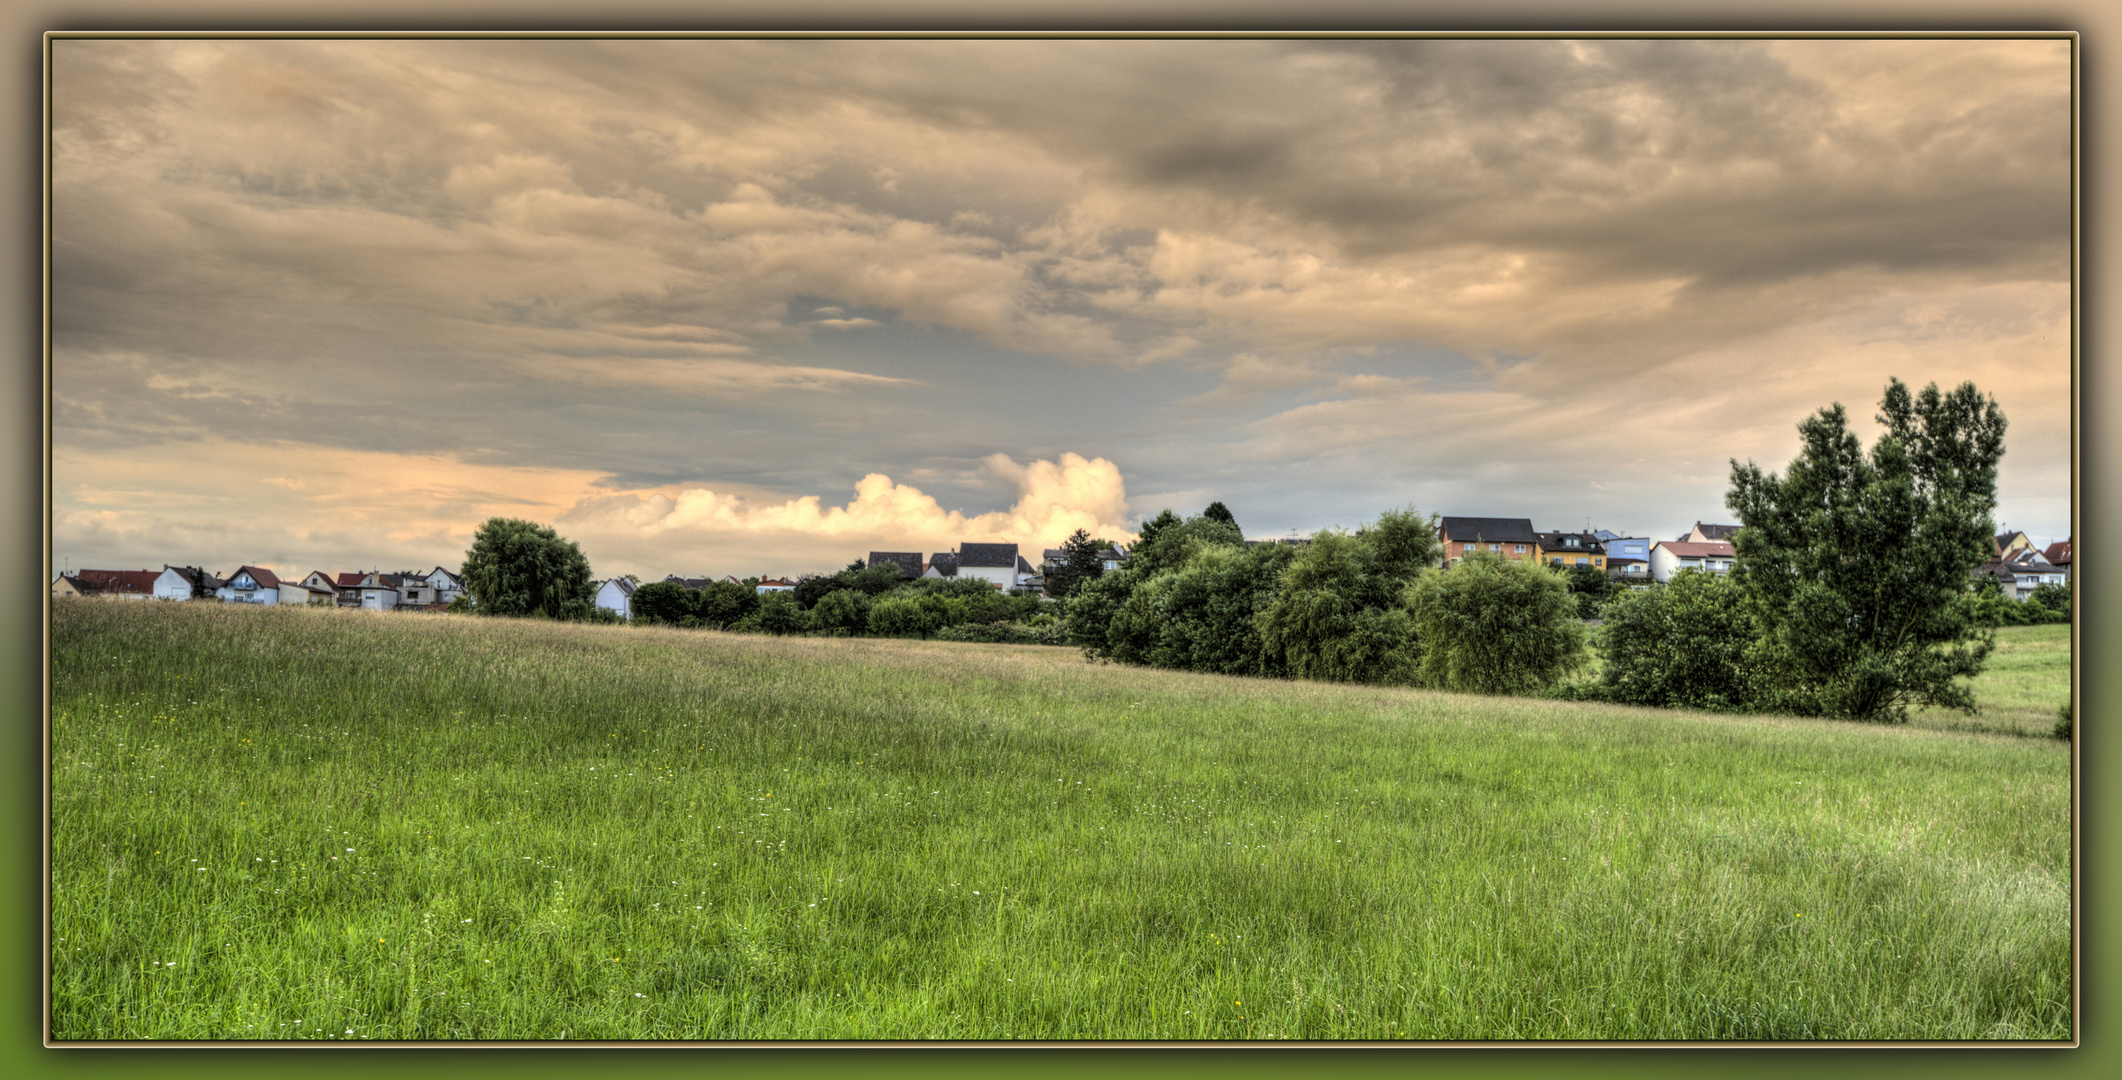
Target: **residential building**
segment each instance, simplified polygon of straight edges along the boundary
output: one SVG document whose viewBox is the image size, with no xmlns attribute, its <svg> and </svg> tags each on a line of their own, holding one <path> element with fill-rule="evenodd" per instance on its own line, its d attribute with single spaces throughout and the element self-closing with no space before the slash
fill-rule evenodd
<svg viewBox="0 0 2122 1080">
<path fill-rule="evenodd" d="M 337 602 L 337 591 L 324 582 L 312 583 L 312 579 L 323 578 L 320 572 L 314 572 L 300 581 L 280 579 L 278 604 L 284 605 L 304 606 L 314 604 L 333 607 Z"/>
<path fill-rule="evenodd" d="M 1724 525 L 1720 524 L 1706 525 L 1698 521 L 1691 531 L 1677 538 L 1679 541 L 1699 543 L 1710 542 L 1729 542 L 1734 534 L 1739 530 L 1740 525 Z"/>
<path fill-rule="evenodd" d="M 1128 557 L 1127 551 L 1123 548 L 1108 546 L 1100 549 L 1097 553 L 1102 571 L 1109 572 L 1120 569 Z M 1037 572 L 1042 575 L 1050 573 L 1066 561 L 1065 548 L 1050 548 L 1042 550 L 1042 562 Z M 1276 541 L 1248 541 L 1248 543 L 1274 542 Z"/>
<path fill-rule="evenodd" d="M 152 591 L 154 598 L 179 601 L 192 599 L 194 595 L 194 578 L 198 579 L 208 595 L 216 595 L 222 584 L 220 578 L 199 568 L 165 564 L 164 569 L 155 579 Z"/>
<path fill-rule="evenodd" d="M 1605 546 L 1595 534 L 1587 532 L 1539 532 L 1538 558 L 1541 563 L 1553 567 L 1588 566 L 1602 571 L 1606 570 L 1607 558 Z"/>
<path fill-rule="evenodd" d="M 2063 571 L 2067 580 L 2070 576 L 2072 557 L 2072 541 L 2068 539 L 2048 546 L 2043 553 L 2046 560 Z"/>
<path fill-rule="evenodd" d="M 1476 517 L 1441 517 L 1439 524 L 1439 533 L 1445 565 L 1449 567 L 1468 555 L 1485 552 L 1516 560 L 1532 560 L 1538 557 L 1540 537 L 1532 528 L 1530 520 Z"/>
<path fill-rule="evenodd" d="M 621 618 L 631 619 L 630 599 L 636 584 L 623 576 L 599 583 L 595 597 L 595 606 L 616 612 Z"/>
<path fill-rule="evenodd" d="M 766 578 L 762 577 L 754 590 L 759 593 L 776 592 L 792 592 L 796 586 L 797 582 L 791 579 L 781 578 Z"/>
<path fill-rule="evenodd" d="M 955 578 L 958 570 L 954 553 L 948 552 L 932 553 L 925 565 L 921 576 L 925 578 Z"/>
<path fill-rule="evenodd" d="M 2009 557 L 2014 551 L 2025 550 L 2033 550 L 2035 546 L 2025 533 L 2018 531 L 2007 531 L 1995 536 L 1993 540 L 1994 550 L 1998 557 Z"/>
<path fill-rule="evenodd" d="M 1647 579 L 1649 572 L 1650 549 L 1654 542 L 1646 537 L 1622 537 L 1602 530 L 1595 535 L 1601 536 L 1606 555 L 1609 577 L 1619 579 Z"/>
<path fill-rule="evenodd" d="M 133 600 L 145 600 L 155 597 L 154 586 L 159 574 L 150 570 L 129 571 L 84 569 L 61 575 L 53 584 L 53 596 L 70 595 L 93 596 Z"/>
<path fill-rule="evenodd" d="M 1698 542 L 1681 540 L 1677 541 L 1660 541 L 1651 547 L 1650 570 L 1652 580 L 1662 583 L 1669 582 L 1674 575 L 1682 570 L 1693 569 L 1720 575 L 1728 573 L 1736 556 L 1733 546 L 1727 542 Z"/>
<path fill-rule="evenodd" d="M 912 579 L 921 577 L 923 572 L 922 558 L 919 552 L 887 552 L 873 551 L 868 554 L 866 565 L 870 567 L 889 564 L 896 567 L 904 578 Z"/>
<path fill-rule="evenodd" d="M 393 610 L 397 607 L 401 595 L 397 586 L 384 579 L 394 576 L 373 572 L 340 573 L 333 585 L 339 596 L 339 605 L 377 611 Z"/>
<path fill-rule="evenodd" d="M 215 591 L 215 595 L 226 602 L 266 605 L 278 605 L 280 598 L 280 580 L 271 570 L 246 565 L 238 568 Z"/>
<path fill-rule="evenodd" d="M 1024 579 L 1030 577 L 1033 569 L 1019 556 L 1018 545 L 1011 543 L 966 543 L 960 545 L 955 555 L 956 577 L 978 577 L 999 589 L 1007 590 L 1021 585 Z"/>
</svg>

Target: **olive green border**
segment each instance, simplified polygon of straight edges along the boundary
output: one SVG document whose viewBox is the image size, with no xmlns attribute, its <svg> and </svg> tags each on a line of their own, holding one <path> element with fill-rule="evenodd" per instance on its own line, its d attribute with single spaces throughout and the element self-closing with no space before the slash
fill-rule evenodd
<svg viewBox="0 0 2122 1080">
<path fill-rule="evenodd" d="M 46 569 L 47 400 L 42 365 L 42 33 L 49 30 L 378 29 L 834 29 L 1607 30 L 1773 31 L 2080 30 L 2084 150 L 2081 243 L 2095 250 L 2105 222 L 2096 205 L 2105 185 L 2103 136 L 2122 133 L 2102 110 L 2115 99 L 2101 75 L 2105 41 L 2122 42 L 2122 19 L 2091 0 L 2012 6 L 1911 0 L 1746 9 L 1642 0 L 1600 10 L 1554 0 L 1452 0 L 1424 5 L 1338 0 L 1302 11 L 1252 0 L 1120 2 L 1040 0 L 1002 5 L 923 0 L 889 6 L 824 0 L 776 6 L 760 0 L 716 4 L 630 1 L 586 19 L 576 5 L 465 0 L 441 6 L 395 0 L 298 14 L 282 3 L 31 0 L 2 14 L 13 92 L 8 128 L 18 168 L 0 170 L 10 209 L 4 319 L 14 358 L 0 397 L 11 408 L 0 428 L 9 468 L 0 469 L 9 515 L 0 518 L 0 563 L 12 588 L 0 594 L 0 751 L 10 763 L 0 841 L 0 913 L 15 933 L 0 936 L 0 1074 L 15 1076 L 272 1075 L 295 1071 L 330 1077 L 389 1071 L 432 1075 L 466 1067 L 570 1076 L 617 1069 L 629 1075 L 864 1076 L 1150 1074 L 1398 1076 L 1417 1071 L 1442 1075 L 1753 1076 L 1922 1072 L 1931 1076 L 2122 1076 L 2122 1019 L 2111 994 L 2119 957 L 2089 916 L 2116 905 L 2114 847 L 2088 838 L 2118 836 L 2113 799 L 2100 797 L 2100 780 L 2122 775 L 2122 753 L 2098 734 L 2122 648 L 2110 631 L 2115 593 L 2099 567 L 2084 572 L 2080 609 L 2094 612 L 2079 628 L 2081 725 L 2096 729 L 2080 763 L 2082 1048 L 2060 1050 L 1837 1048 L 1774 1049 L 1609 1047 L 1553 1049 L 1178 1048 L 590 1049 L 338 1049 L 319 1051 L 129 1048 L 49 1049 L 42 1046 L 41 868 L 44 596 L 29 575 Z M 2077 537 L 2109 535 L 2110 509 L 2098 496 L 2117 447 L 2093 425 L 2081 425 Z M 2112 294 L 2091 251 L 2081 249 L 2080 354 L 2103 357 L 2096 300 Z M 2086 416 L 2114 413 L 2118 394 L 2088 359 L 2075 383 Z"/>
</svg>

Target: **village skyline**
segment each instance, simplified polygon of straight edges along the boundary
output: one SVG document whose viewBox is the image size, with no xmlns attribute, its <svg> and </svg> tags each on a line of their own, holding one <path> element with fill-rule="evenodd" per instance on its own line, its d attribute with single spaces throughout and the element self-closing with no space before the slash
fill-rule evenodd
<svg viewBox="0 0 2122 1080">
<path fill-rule="evenodd" d="M 1664 538 L 1722 521 L 1730 458 L 1783 470 L 1807 414 L 1840 401 L 1865 441 L 1885 381 L 1977 383 L 2010 418 L 1995 523 L 2046 543 L 2070 538 L 2069 51 L 2066 40 L 1754 41 L 80 41 L 53 44 L 53 567 L 259 566 L 285 573 L 454 566 L 488 516 L 536 519 L 581 544 L 600 575 L 829 573 L 869 550 L 941 551 L 968 541 L 1052 547 L 1075 528 L 1119 538 L 1156 513 L 1226 502 L 1252 537 L 1352 528 L 1398 506 Z"/>
</svg>

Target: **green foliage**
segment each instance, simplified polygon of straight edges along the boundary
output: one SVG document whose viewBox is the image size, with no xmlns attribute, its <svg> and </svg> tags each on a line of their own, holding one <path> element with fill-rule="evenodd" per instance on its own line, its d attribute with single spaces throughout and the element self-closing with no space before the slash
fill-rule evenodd
<svg viewBox="0 0 2122 1080">
<path fill-rule="evenodd" d="M 1183 563 L 1192 549 L 1198 545 L 1241 545 L 1244 537 L 1235 523 L 1215 520 L 1202 516 L 1188 518 L 1183 521 L 1164 522 L 1171 512 L 1167 511 L 1156 520 L 1163 523 L 1153 532 L 1145 525 L 1144 538 L 1131 550 L 1127 566 L 1145 580 L 1162 571 L 1174 568 Z"/>
<path fill-rule="evenodd" d="M 476 612 L 489 615 L 535 616 L 558 619 L 585 619 L 595 604 L 589 563 L 576 544 L 561 538 L 551 527 L 520 519 L 489 518 L 478 530 L 460 571 L 468 593 L 477 600 Z"/>
<path fill-rule="evenodd" d="M 2067 741 L 2072 740 L 2074 736 L 2074 716 L 2073 699 L 2066 699 L 2059 708 L 2052 734 L 2055 738 Z"/>
<path fill-rule="evenodd" d="M 940 613 L 933 614 L 922 602 L 922 597 L 912 594 L 893 594 L 879 599 L 872 606 L 868 616 L 867 629 L 873 634 L 890 637 L 925 637 L 941 627 Z"/>
<path fill-rule="evenodd" d="M 1610 596 L 1613 590 L 1613 584 L 1604 568 L 1585 565 L 1566 567 L 1565 580 L 1571 594 L 1603 600 Z"/>
<path fill-rule="evenodd" d="M 594 604 L 587 615 L 587 621 L 599 624 L 625 624 L 628 620 L 616 610 Z"/>
<path fill-rule="evenodd" d="M 660 581 L 637 587 L 631 598 L 631 607 L 636 619 L 648 624 L 681 625 L 685 619 L 699 615 L 699 593 L 676 582 Z"/>
<path fill-rule="evenodd" d="M 2058 621 L 2068 621 L 2071 615 L 2073 602 L 2071 589 L 2068 584 L 2044 583 L 2033 590 L 2027 599 L 2028 603 L 2041 607 L 2053 615 L 2062 616 Z"/>
<path fill-rule="evenodd" d="M 1733 582 L 1726 578 L 1689 569 L 1676 574 L 1669 583 L 1649 589 L 1626 590 L 1608 602 L 1601 641 L 1603 656 L 1602 688 L 1607 699 L 1630 704 L 1722 710 L 1749 708 L 1758 702 L 1749 673 L 1749 656 L 1758 631 Z"/>
<path fill-rule="evenodd" d="M 725 580 L 712 582 L 700 591 L 695 600 L 699 622 L 709 627 L 734 629 L 744 618 L 756 616 L 760 608 L 760 596 L 755 587 L 756 583 L 744 584 Z"/>
<path fill-rule="evenodd" d="M 1205 508 L 1201 516 L 1208 520 L 1222 523 L 1237 527 L 1237 523 L 1233 514 L 1221 501 L 1215 501 Z"/>
<path fill-rule="evenodd" d="M 1438 552 L 1434 518 L 1424 518 L 1410 510 L 1390 511 L 1355 536 L 1329 530 L 1319 533 L 1289 564 L 1281 576 L 1279 593 L 1255 617 L 1262 644 L 1262 669 L 1298 678 L 1375 683 L 1410 683 L 1417 679 L 1419 657 L 1414 622 L 1406 608 L 1403 589 L 1437 562 Z"/>
<path fill-rule="evenodd" d="M 1424 574 L 1406 588 L 1416 634 L 1422 642 L 1419 667 L 1423 683 L 1440 689 L 1491 694 L 1532 694 L 1562 678 L 1579 666 L 1587 655 L 1584 633 L 1564 577 L 1525 560 L 1509 560 L 1487 553 L 1466 557 L 1450 570 Z"/>
<path fill-rule="evenodd" d="M 758 626 L 761 631 L 776 635 L 800 632 L 805 628 L 805 615 L 790 592 L 785 590 L 773 590 L 759 594 L 759 604 L 756 616 Z"/>
<path fill-rule="evenodd" d="M 871 605 L 869 597 L 858 589 L 842 588 L 825 595 L 807 612 L 806 627 L 812 632 L 843 636 L 858 634 L 867 629 Z"/>
<path fill-rule="evenodd" d="M 1965 680 L 1979 672 L 1994 640 L 1977 626 L 1968 576 L 1991 552 L 1996 475 L 2006 423 L 2001 411 L 1969 382 L 1942 396 L 1934 383 L 1916 397 L 1897 378 L 1888 384 L 1877 419 L 1888 428 L 1866 455 L 1840 403 L 1821 410 L 1798 427 L 1804 446 L 1783 477 L 1734 461 L 1728 504 L 1743 526 L 1734 539 L 1738 557 L 1733 575 L 1762 633 L 1760 677 L 1768 680 L 1781 707 L 1857 719 L 1899 722 L 1913 703 L 1973 710 Z"/>
<path fill-rule="evenodd" d="M 1053 597 L 1065 599 L 1071 596 L 1085 584 L 1102 576 L 1104 569 L 1099 556 L 1101 542 L 1090 537 L 1087 531 L 1079 528 L 1072 533 L 1062 545 L 1063 558 L 1061 564 L 1052 568 L 1046 578 L 1046 592 Z"/>
<path fill-rule="evenodd" d="M 1186 562 L 1136 592 L 1123 607 L 1122 618 L 1148 614 L 1152 631 L 1140 661 L 1158 667 L 1242 675 L 1279 675 L 1281 671 L 1262 668 L 1263 647 L 1257 619 L 1278 594 L 1280 575 L 1297 556 L 1295 547 L 1272 544 L 1245 546 L 1196 544 Z"/>
<path fill-rule="evenodd" d="M 1131 567 L 1108 573 L 1080 587 L 1067 603 L 1064 634 L 1068 644 L 1081 648 L 1088 657 L 1110 659 L 1109 633 L 1113 622 L 1143 576 Z"/>
</svg>

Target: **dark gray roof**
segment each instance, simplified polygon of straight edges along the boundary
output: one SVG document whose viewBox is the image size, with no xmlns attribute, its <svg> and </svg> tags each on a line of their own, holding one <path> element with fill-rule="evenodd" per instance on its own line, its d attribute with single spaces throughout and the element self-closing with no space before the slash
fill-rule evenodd
<svg viewBox="0 0 2122 1080">
<path fill-rule="evenodd" d="M 872 567 L 888 563 L 896 566 L 905 578 L 918 578 L 922 571 L 922 560 L 919 552 L 887 552 L 873 551 L 868 554 L 867 565 Z"/>
<path fill-rule="evenodd" d="M 1740 525 L 1722 524 L 1704 524 L 1697 521 L 1696 526 L 1706 539 L 1712 541 L 1729 542 L 1733 534 L 1739 530 Z"/>
<path fill-rule="evenodd" d="M 1020 554 L 1016 557 L 1016 570 L 1020 573 L 1031 574 L 1036 572 L 1034 567 Z"/>
<path fill-rule="evenodd" d="M 708 578 L 685 578 L 674 575 L 670 575 L 663 579 L 666 582 L 677 583 L 684 587 L 697 590 L 705 588 L 713 583 L 714 579 Z"/>
<path fill-rule="evenodd" d="M 935 570 L 941 577 L 954 577 L 957 572 L 957 564 L 954 556 L 949 552 L 933 553 L 928 560 L 928 568 Z"/>
<path fill-rule="evenodd" d="M 1493 542 L 1538 543 L 1539 537 L 1532 527 L 1529 519 L 1513 519 L 1478 517 L 1441 517 L 1440 528 L 1442 535 L 1455 542 L 1468 542 L 1476 540 Z"/>
<path fill-rule="evenodd" d="M 1549 552 L 1568 550 L 1580 550 L 1590 554 L 1603 554 L 1603 543 L 1595 534 L 1579 532 L 1543 532 L 1538 534 L 1542 549 Z M 1571 548 L 1566 544 L 1569 537 L 1578 537 L 1579 547 Z"/>
<path fill-rule="evenodd" d="M 1014 569 L 1019 558 L 1016 544 L 968 543 L 960 545 L 955 564 L 961 567 L 1001 568 Z"/>
</svg>

